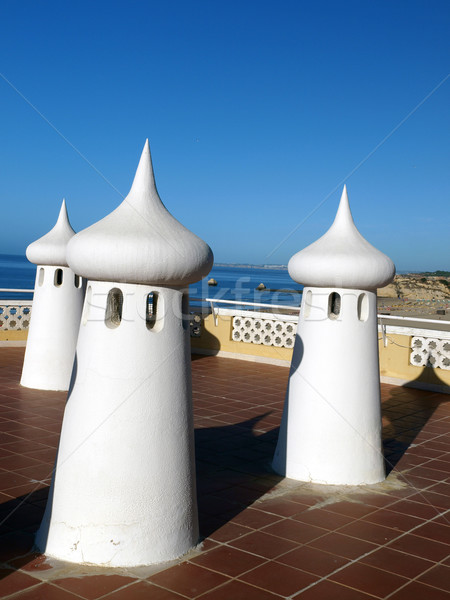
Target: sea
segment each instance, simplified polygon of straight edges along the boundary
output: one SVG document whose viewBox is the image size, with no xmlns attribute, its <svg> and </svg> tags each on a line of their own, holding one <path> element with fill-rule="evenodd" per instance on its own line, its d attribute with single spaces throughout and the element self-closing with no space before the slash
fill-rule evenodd
<svg viewBox="0 0 450 600">
<path fill-rule="evenodd" d="M 207 306 L 206 299 L 233 301 L 238 306 L 246 307 L 239 302 L 249 302 L 287 306 L 300 306 L 302 286 L 291 279 L 286 268 L 276 266 L 215 264 L 211 271 L 202 281 L 190 285 L 190 292 L 191 306 Z M 36 266 L 28 261 L 25 256 L 18 255 L 0 254 L 0 288 L 33 290 L 35 282 Z M 0 292 L 1 299 L 32 299 L 32 294 Z M 211 279 L 216 281 L 218 285 L 207 285 Z M 263 284 L 266 289 L 257 290 L 258 284 Z M 219 307 L 227 304 L 218 304 Z"/>
</svg>

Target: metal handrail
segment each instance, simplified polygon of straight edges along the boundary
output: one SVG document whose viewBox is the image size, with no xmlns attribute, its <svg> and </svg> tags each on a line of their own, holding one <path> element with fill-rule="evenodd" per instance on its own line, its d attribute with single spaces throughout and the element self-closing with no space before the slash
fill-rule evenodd
<svg viewBox="0 0 450 600">
<path fill-rule="evenodd" d="M 34 293 L 34 289 L 22 289 L 4 288 L 0 288 L 0 292 L 15 293 Z"/>
<path fill-rule="evenodd" d="M 205 298 L 204 301 L 210 303 L 215 325 L 217 326 L 218 322 L 218 314 L 214 305 L 214 304 L 219 303 L 233 305 L 239 305 L 257 307 L 261 307 L 277 309 L 282 309 L 300 312 L 300 306 L 284 305 L 278 305 L 263 303 L 250 302 L 246 301 L 228 300 L 209 298 Z M 449 325 L 449 322 L 445 320 L 430 319 L 405 316 L 386 315 L 378 314 L 377 319 L 382 328 L 384 335 L 386 324 L 383 324 L 382 320 L 402 321 L 406 323 L 419 323 L 431 325 L 441 325 L 444 331 L 447 329 L 445 325 Z"/>
<path fill-rule="evenodd" d="M 427 323 L 441 324 L 447 322 L 444 320 L 419 318 L 406 316 L 400 316 L 390 315 L 379 314 L 377 315 L 378 319 L 381 319 L 402 320 Z"/>
<path fill-rule="evenodd" d="M 237 305 L 268 308 L 294 310 L 300 312 L 300 306 L 295 306 L 277 305 L 265 303 L 259 303 L 244 301 L 240 301 L 228 300 L 209 298 L 205 298 L 205 301 L 210 303 L 212 313 L 214 321 L 215 326 L 219 325 L 218 324 L 218 316 L 215 310 L 214 304 L 217 303 Z"/>
<path fill-rule="evenodd" d="M 218 303 L 240 305 L 259 307 L 277 308 L 293 310 L 300 311 L 300 306 L 283 305 L 279 305 L 264 303 L 258 303 L 245 301 L 229 300 L 209 298 L 205 298 L 204 301 L 212 303 Z"/>
</svg>

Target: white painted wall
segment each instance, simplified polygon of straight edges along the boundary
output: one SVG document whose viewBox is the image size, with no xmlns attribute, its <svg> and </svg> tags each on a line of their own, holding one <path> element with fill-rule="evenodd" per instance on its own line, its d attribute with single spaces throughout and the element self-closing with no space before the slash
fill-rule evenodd
<svg viewBox="0 0 450 600">
<path fill-rule="evenodd" d="M 33 306 L 20 385 L 31 388 L 46 390 L 57 390 L 64 391 L 68 390 L 71 376 L 82 308 L 84 297 L 84 285 L 80 277 L 76 288 L 74 271 L 67 267 L 38 265 L 37 270 Z M 58 270 L 62 271 L 62 285 L 55 285 L 55 275 Z"/>
<path fill-rule="evenodd" d="M 46 554 L 66 561 L 118 567 L 158 563 L 179 557 L 198 543 L 191 388 L 189 322 L 181 317 L 182 302 L 187 300 L 185 289 L 89 281 L 78 339 L 75 376 L 66 406 L 52 492 L 37 538 L 38 547 Z M 109 328 L 105 323 L 107 295 L 112 288 L 120 288 L 124 297 L 122 320 L 117 328 Z M 158 292 L 158 318 L 152 330 L 147 329 L 145 319 L 145 297 L 151 292 Z"/>
</svg>

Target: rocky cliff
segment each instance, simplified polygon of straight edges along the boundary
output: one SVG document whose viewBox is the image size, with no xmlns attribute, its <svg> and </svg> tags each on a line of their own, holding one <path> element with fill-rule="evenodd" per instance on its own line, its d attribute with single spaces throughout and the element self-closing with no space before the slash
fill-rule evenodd
<svg viewBox="0 0 450 600">
<path fill-rule="evenodd" d="M 409 274 L 405 275 L 396 275 L 394 281 L 386 287 L 378 289 L 378 296 L 381 298 L 396 298 L 404 300 L 441 300 L 450 299 L 450 277 L 441 275 L 415 274 Z"/>
</svg>

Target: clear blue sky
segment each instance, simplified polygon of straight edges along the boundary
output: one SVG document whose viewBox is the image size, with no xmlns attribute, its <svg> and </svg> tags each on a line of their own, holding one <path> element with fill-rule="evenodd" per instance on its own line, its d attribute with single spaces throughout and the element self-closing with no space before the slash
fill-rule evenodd
<svg viewBox="0 0 450 600">
<path fill-rule="evenodd" d="M 0 196 L 3 207 L 0 252 L 22 254 L 29 243 L 49 230 L 56 220 L 62 197 L 66 197 L 73 227 L 78 231 L 110 213 L 120 202 L 129 189 L 146 136 L 150 139 L 157 184 L 162 200 L 175 217 L 210 244 L 218 262 L 287 263 L 290 256 L 322 235 L 334 219 L 343 181 L 347 182 L 354 219 L 363 236 L 393 259 L 399 270 L 450 269 L 450 162 L 449 135 L 450 77 L 401 124 L 449 73 L 450 2 L 446 0 L 269 1 L 261 0 L 106 1 L 84 2 L 24 0 L 0 3 Z M 356 167 L 396 128 L 390 137 L 355 171 Z M 285 239 L 318 205 L 322 204 L 289 238 Z"/>
</svg>

